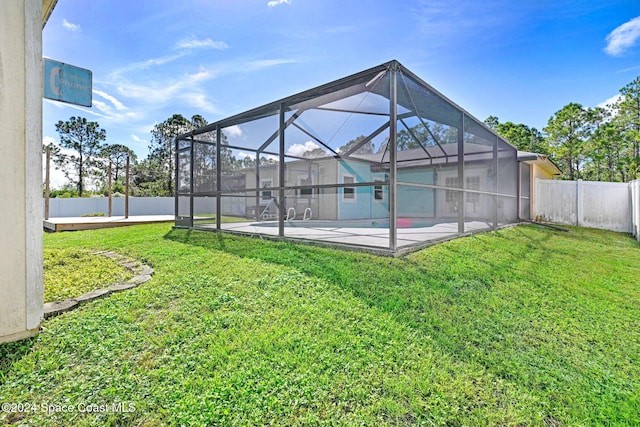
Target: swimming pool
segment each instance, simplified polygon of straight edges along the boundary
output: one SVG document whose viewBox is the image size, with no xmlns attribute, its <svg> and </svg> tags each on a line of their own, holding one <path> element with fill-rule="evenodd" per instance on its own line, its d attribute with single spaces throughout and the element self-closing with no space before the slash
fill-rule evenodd
<svg viewBox="0 0 640 427">
<path fill-rule="evenodd" d="M 390 223 L 388 218 L 381 219 L 339 220 L 296 220 L 284 222 L 285 227 L 314 228 L 371 228 L 388 229 Z M 397 228 L 420 228 L 431 227 L 441 223 L 441 221 L 425 218 L 397 218 Z M 250 224 L 251 226 L 260 227 L 278 227 L 278 221 L 267 221 L 265 222 L 259 222 Z"/>
</svg>

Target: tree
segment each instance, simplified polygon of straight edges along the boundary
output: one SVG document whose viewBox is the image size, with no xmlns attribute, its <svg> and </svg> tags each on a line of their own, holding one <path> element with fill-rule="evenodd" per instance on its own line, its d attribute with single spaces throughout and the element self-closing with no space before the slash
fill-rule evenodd
<svg viewBox="0 0 640 427">
<path fill-rule="evenodd" d="M 403 129 L 397 132 L 397 146 L 398 150 L 408 150 L 422 147 L 435 146 L 439 144 L 457 143 L 457 129 L 437 122 L 429 124 L 429 123 L 422 124 L 422 122 L 408 129 Z"/>
<path fill-rule="evenodd" d="M 327 152 L 323 149 L 319 147 L 309 150 L 305 151 L 302 155 L 302 157 L 307 158 L 320 158 L 325 157 L 327 156 Z"/>
<path fill-rule="evenodd" d="M 490 116 L 484 121 L 488 126 L 502 137 L 513 145 L 519 150 L 542 154 L 549 154 L 549 147 L 542 133 L 535 128 L 522 124 L 516 124 L 512 122 L 500 123 L 498 117 L 494 116 Z"/>
<path fill-rule="evenodd" d="M 57 165 L 61 167 L 66 177 L 76 186 L 79 197 L 82 197 L 85 187 L 84 180 L 95 176 L 99 163 L 99 158 L 103 148 L 103 142 L 106 138 L 106 131 L 98 126 L 98 122 L 89 122 L 86 118 L 76 117 L 71 117 L 67 122 L 60 121 L 55 125 L 56 129 L 60 136 L 60 146 L 72 151 L 72 154 L 66 154 L 60 151 L 55 154 L 54 161 Z"/>
<path fill-rule="evenodd" d="M 101 154 L 107 163 L 105 169 L 108 168 L 108 162 L 110 161 L 112 165 L 112 171 L 114 175 L 114 180 L 117 182 L 126 166 L 126 160 L 128 156 L 131 164 L 135 163 L 137 157 L 134 151 L 122 144 L 112 144 L 104 147 Z"/>
<path fill-rule="evenodd" d="M 361 142 L 366 138 L 364 135 L 361 135 L 352 140 L 351 140 L 344 145 L 337 149 L 338 153 L 343 154 L 349 151 Z M 368 141 L 356 150 L 353 154 L 374 154 L 374 147 L 372 142 Z"/>
<path fill-rule="evenodd" d="M 496 116 L 490 115 L 484 122 L 489 128 L 496 132 L 498 132 L 499 120 L 500 119 Z"/>
<path fill-rule="evenodd" d="M 628 160 L 630 172 L 633 178 L 637 176 L 640 172 L 640 76 L 620 90 L 621 98 L 616 106 L 617 110 L 617 116 L 616 121 L 624 130 L 625 139 L 630 144 L 630 151 Z"/>
<path fill-rule="evenodd" d="M 150 159 L 148 158 L 137 163 L 132 167 L 131 190 L 131 194 L 136 197 L 149 197 L 166 196 L 165 182 L 159 174 L 161 168 L 155 159 Z"/>
<path fill-rule="evenodd" d="M 201 115 L 193 115 L 190 121 L 180 114 L 175 114 L 163 122 L 156 124 L 151 132 L 152 138 L 149 148 L 150 152 L 148 166 L 158 168 L 154 173 L 164 184 L 164 195 L 173 195 L 175 140 L 177 136 L 206 125 L 207 121 Z"/>
<path fill-rule="evenodd" d="M 581 104 L 575 103 L 569 103 L 551 117 L 544 131 L 552 151 L 552 155 L 566 175 L 567 178 L 571 180 L 581 178 L 581 172 L 586 158 L 585 151 L 585 144 L 590 135 L 591 129 L 589 110 L 584 108 Z"/>
</svg>

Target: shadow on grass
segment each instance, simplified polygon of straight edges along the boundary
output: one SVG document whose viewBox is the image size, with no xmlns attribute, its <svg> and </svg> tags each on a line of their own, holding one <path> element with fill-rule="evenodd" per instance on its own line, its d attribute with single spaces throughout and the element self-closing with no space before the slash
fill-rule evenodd
<svg viewBox="0 0 640 427">
<path fill-rule="evenodd" d="M 424 311 L 434 311 L 433 300 L 426 302 L 432 292 L 447 300 L 446 294 L 457 294 L 462 288 L 466 292 L 488 292 L 497 278 L 509 276 L 525 280 L 532 278 L 528 272 L 515 271 L 513 267 L 527 257 L 529 251 L 541 262 L 545 252 L 538 249 L 557 232 L 544 233 L 534 240 L 521 230 L 513 230 L 524 242 L 514 245 L 501 233 L 491 233 L 497 239 L 490 242 L 482 234 L 466 238 L 473 239 L 474 249 L 470 250 L 464 245 L 455 244 L 437 245 L 440 260 L 451 260 L 450 265 L 445 261 L 438 265 L 430 264 L 431 259 L 424 260 L 419 256 L 406 258 L 388 258 L 360 252 L 345 251 L 289 242 L 256 239 L 222 233 L 213 233 L 205 231 L 189 231 L 173 229 L 163 237 L 169 240 L 199 246 L 212 251 L 220 251 L 237 256 L 294 268 L 302 273 L 328 281 L 350 292 L 369 305 L 393 314 L 404 321 L 429 333 L 433 333 L 429 326 L 424 324 Z M 477 257 L 477 252 L 481 252 L 487 256 Z"/>
</svg>

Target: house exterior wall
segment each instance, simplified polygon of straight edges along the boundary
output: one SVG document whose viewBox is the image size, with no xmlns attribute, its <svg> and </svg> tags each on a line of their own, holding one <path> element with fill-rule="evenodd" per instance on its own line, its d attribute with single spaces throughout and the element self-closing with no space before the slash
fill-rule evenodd
<svg viewBox="0 0 640 427">
<path fill-rule="evenodd" d="M 436 210 L 436 197 L 434 189 L 409 186 L 399 184 L 397 188 L 397 193 L 398 217 L 408 216 L 434 217 Z M 420 169 L 398 170 L 398 182 L 404 182 L 435 185 L 435 172 L 431 169 L 420 168 Z"/>
<path fill-rule="evenodd" d="M 42 222 L 41 192 L 42 172 L 41 166 L 42 122 L 42 0 L 2 0 L 0 4 L 0 118 L 3 134 L 0 145 L 0 199 L 13 201 L 4 205 L 0 215 L 0 254 L 0 270 L 2 274 L 0 286 L 0 342 L 16 340 L 36 333 L 43 317 Z"/>
<path fill-rule="evenodd" d="M 530 214 L 529 219 L 533 220 L 535 219 L 536 205 L 537 201 L 536 194 L 536 184 L 535 186 L 536 179 L 552 180 L 555 176 L 548 171 L 539 165 L 534 163 L 535 164 L 531 164 L 531 179 L 530 208 Z"/>
<path fill-rule="evenodd" d="M 383 190 L 382 200 L 375 200 L 375 194 L 374 187 L 365 186 L 363 187 L 353 187 L 353 197 L 351 197 L 348 188 L 340 188 L 336 195 L 338 207 L 338 219 L 342 220 L 349 219 L 365 219 L 388 218 L 389 215 L 388 204 L 388 191 Z M 377 179 L 381 181 L 385 180 L 385 174 L 381 172 L 372 172 L 369 163 L 340 160 L 338 163 L 338 182 L 342 184 L 346 184 L 345 178 L 352 178 L 355 183 L 373 182 Z"/>
<path fill-rule="evenodd" d="M 484 195 L 470 196 L 471 192 L 464 195 L 464 203 L 465 215 L 473 219 L 488 219 L 493 217 L 493 213 L 495 208 L 495 204 L 482 203 Z M 433 211 L 436 217 L 443 218 L 457 218 L 457 202 L 454 197 L 447 198 L 448 190 L 435 190 L 435 207 Z M 478 186 L 478 190 L 483 191 L 490 191 L 493 187 L 493 177 L 489 177 L 486 168 L 481 166 L 465 166 L 465 179 L 468 177 L 477 178 Z M 452 179 L 458 176 L 457 166 L 456 165 L 445 168 L 441 168 L 437 170 L 435 181 L 435 185 L 444 187 L 447 186 L 447 178 Z M 451 190 L 455 195 L 455 190 Z"/>
</svg>

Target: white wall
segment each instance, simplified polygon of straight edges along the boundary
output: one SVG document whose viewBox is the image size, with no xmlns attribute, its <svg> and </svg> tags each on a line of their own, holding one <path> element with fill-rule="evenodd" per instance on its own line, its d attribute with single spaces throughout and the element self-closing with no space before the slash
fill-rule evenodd
<svg viewBox="0 0 640 427">
<path fill-rule="evenodd" d="M 632 212 L 630 184 L 626 183 L 592 182 L 579 180 L 575 181 L 559 181 L 535 179 L 536 199 L 534 218 L 556 223 L 603 229 L 622 232 L 632 232 Z"/>
<path fill-rule="evenodd" d="M 108 197 L 92 197 L 88 198 L 50 198 L 49 213 L 49 218 L 70 217 L 79 217 L 87 214 L 100 213 L 108 214 Z M 175 215 L 175 197 L 129 197 L 129 215 Z M 246 202 L 244 198 L 225 197 L 222 204 L 222 214 L 227 215 L 244 216 L 246 212 Z M 194 197 L 194 214 L 215 214 L 215 197 Z M 124 216 L 124 207 L 125 201 L 124 197 L 113 197 L 112 202 L 112 216 Z M 44 213 L 44 198 L 42 203 Z"/>
<path fill-rule="evenodd" d="M 49 210 L 49 218 L 64 217 L 78 217 L 87 214 L 102 212 L 108 214 L 108 197 L 91 197 L 89 198 L 54 198 L 50 199 Z M 129 197 L 129 216 L 142 215 L 173 215 L 175 212 L 175 199 L 172 197 Z M 124 216 L 125 197 L 114 197 L 112 200 L 112 216 Z M 44 213 L 44 198 L 41 205 Z"/>
<path fill-rule="evenodd" d="M 0 121 L 2 129 L 0 144 L 0 200 L 12 202 L 3 204 L 0 214 L 0 272 L 0 342 L 10 341 L 36 334 L 43 317 L 43 273 L 41 195 L 42 171 L 42 95 L 43 91 L 42 48 L 42 0 L 0 0 Z"/>
</svg>

